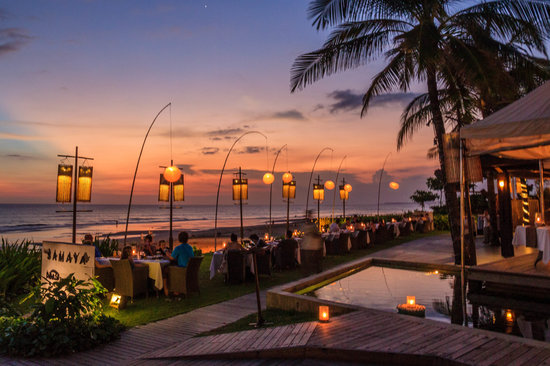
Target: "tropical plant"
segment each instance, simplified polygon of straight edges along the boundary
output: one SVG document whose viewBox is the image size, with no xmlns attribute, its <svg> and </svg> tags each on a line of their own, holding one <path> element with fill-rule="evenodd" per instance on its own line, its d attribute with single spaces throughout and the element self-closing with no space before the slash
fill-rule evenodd
<svg viewBox="0 0 550 366">
<path fill-rule="evenodd" d="M 417 203 L 421 205 L 422 209 L 422 211 L 424 211 L 425 203 L 428 202 L 436 200 L 438 197 L 438 195 L 433 193 L 434 192 L 420 190 L 416 190 L 413 195 L 411 195 L 410 199 Z"/>
<path fill-rule="evenodd" d="M 110 233 L 100 240 L 99 237 L 95 239 L 93 244 L 96 246 L 104 257 L 112 257 L 114 253 L 114 252 L 119 250 L 119 244 L 117 240 L 115 239 L 111 239 L 110 237 Z"/>
<path fill-rule="evenodd" d="M 532 58 L 522 58 L 518 56 L 546 51 L 544 42 L 550 28 L 550 3 L 540 0 L 503 0 L 485 1 L 462 8 L 463 0 L 355 0 L 314 0 L 310 3 L 309 16 L 317 29 L 335 28 L 321 49 L 299 56 L 292 67 L 291 90 L 295 91 L 333 73 L 361 66 L 381 56 L 386 56 L 387 64 L 373 79 L 363 98 L 362 116 L 366 113 L 371 102 L 376 96 L 396 90 L 409 91 L 412 84 L 417 81 L 425 83 L 428 92 L 424 97 L 429 115 L 428 123 L 434 128 L 435 142 L 442 175 L 446 176 L 443 140 L 446 129 L 444 115 L 446 110 L 454 111 L 457 118 L 469 110 L 451 100 L 447 103 L 444 97 L 470 90 L 478 91 L 482 101 L 488 100 L 495 88 L 490 83 L 502 75 L 502 69 L 517 70 L 516 80 L 523 80 L 522 70 L 539 68 Z M 460 261 L 460 223 L 456 185 L 445 182 L 445 199 L 448 206 L 456 263 Z M 475 248 L 470 240 L 466 247 L 465 263 L 475 264 Z"/>
<path fill-rule="evenodd" d="M 34 299 L 34 311 L 27 317 L 19 316 L 13 313 L 0 316 L 0 354 L 4 353 L 13 356 L 51 356 L 85 350 L 117 338 L 123 327 L 116 319 L 105 316 L 102 312 L 103 303 L 100 296 L 106 291 L 97 280 L 93 279 L 86 281 L 78 280 L 71 274 L 65 278 L 55 282 L 48 281 L 36 287 L 34 291 L 28 298 Z"/>
<path fill-rule="evenodd" d="M 443 205 L 442 204 L 441 200 L 444 187 L 444 178 L 441 173 L 441 169 L 438 169 L 434 171 L 434 177 L 431 177 L 427 178 L 426 184 L 427 186 L 430 190 L 439 192 L 439 206 Z"/>
<path fill-rule="evenodd" d="M 30 290 L 38 281 L 40 277 L 41 259 L 41 252 L 35 249 L 32 243 L 26 240 L 11 242 L 1 237 L 0 254 L 0 297 L 8 301 L 13 298 Z"/>
</svg>

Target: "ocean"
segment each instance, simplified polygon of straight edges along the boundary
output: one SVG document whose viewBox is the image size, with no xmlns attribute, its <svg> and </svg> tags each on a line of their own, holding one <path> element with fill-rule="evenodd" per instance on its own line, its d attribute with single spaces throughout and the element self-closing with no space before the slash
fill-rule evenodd
<svg viewBox="0 0 550 366">
<path fill-rule="evenodd" d="M 11 241 L 27 239 L 37 242 L 45 240 L 70 241 L 72 230 L 72 205 L 42 204 L 0 204 L 0 236 Z M 87 204 L 78 204 L 78 210 L 90 210 L 90 212 L 77 212 L 77 241 L 87 233 L 95 235 L 112 233 L 112 237 L 120 237 L 124 233 L 127 209 L 127 205 Z M 186 230 L 190 232 L 214 228 L 215 205 L 189 205 L 177 203 L 173 212 L 173 226 L 176 231 Z M 167 230 L 169 226 L 169 211 L 166 206 L 154 205 L 132 205 L 128 231 L 134 236 L 151 231 Z M 265 224 L 269 221 L 269 206 L 265 205 L 246 205 L 242 208 L 245 226 Z M 218 212 L 218 227 L 239 227 L 239 205 L 220 205 Z M 418 205 L 408 202 L 380 204 L 380 214 L 401 213 L 418 209 Z M 346 215 L 361 214 L 376 215 L 376 204 L 348 204 L 346 208 Z M 278 204 L 272 207 L 272 219 L 279 222 L 286 220 L 286 206 Z M 291 204 L 290 211 L 290 219 L 304 218 L 305 205 Z M 330 216 L 332 212 L 332 204 L 326 201 L 321 206 L 321 216 Z M 342 214 L 342 204 L 337 200 L 333 215 L 338 216 Z M 309 207 L 316 217 L 317 205 L 314 201 Z"/>
</svg>

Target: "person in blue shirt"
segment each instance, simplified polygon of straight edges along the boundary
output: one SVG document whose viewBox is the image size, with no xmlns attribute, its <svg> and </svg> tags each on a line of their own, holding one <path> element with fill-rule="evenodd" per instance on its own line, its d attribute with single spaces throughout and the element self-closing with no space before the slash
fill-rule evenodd
<svg viewBox="0 0 550 366">
<path fill-rule="evenodd" d="M 178 239 L 181 244 L 174 248 L 171 255 L 167 255 L 166 258 L 172 262 L 176 263 L 178 267 L 187 267 L 190 258 L 194 256 L 193 248 L 187 243 L 189 236 L 187 232 L 179 232 Z M 167 278 L 164 278 L 164 287 L 165 295 L 168 296 Z"/>
</svg>

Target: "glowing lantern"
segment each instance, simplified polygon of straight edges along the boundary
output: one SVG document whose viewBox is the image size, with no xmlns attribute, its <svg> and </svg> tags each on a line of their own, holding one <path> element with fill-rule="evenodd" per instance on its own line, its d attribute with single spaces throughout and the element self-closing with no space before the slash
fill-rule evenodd
<svg viewBox="0 0 550 366">
<path fill-rule="evenodd" d="M 223 242 L 222 244 L 223 248 L 225 248 L 227 244 L 225 243 L 227 242 Z"/>
<path fill-rule="evenodd" d="M 414 305 L 416 304 L 415 297 L 416 296 L 407 296 L 407 305 Z"/>
<path fill-rule="evenodd" d="M 313 187 L 313 199 L 316 200 L 323 201 L 324 199 L 324 190 L 323 185 L 319 184 L 314 184 Z"/>
<path fill-rule="evenodd" d="M 263 180 L 264 184 L 268 185 L 273 183 L 274 181 L 274 175 L 270 173 L 265 173 L 263 177 Z"/>
<path fill-rule="evenodd" d="M 345 184 L 344 189 L 345 191 L 349 193 L 350 192 L 352 191 L 352 187 L 351 184 Z"/>
<path fill-rule="evenodd" d="M 248 198 L 248 179 L 242 178 L 241 179 L 237 178 L 233 180 L 233 200 L 238 201 L 241 199 L 243 200 L 247 200 Z"/>
<path fill-rule="evenodd" d="M 173 184 L 173 200 L 176 201 L 184 201 L 184 178 L 183 173 L 178 180 L 174 183 Z"/>
<path fill-rule="evenodd" d="M 56 194 L 56 202 L 71 202 L 71 194 L 72 180 L 73 166 L 71 165 L 59 164 L 58 167 L 57 181 Z"/>
<path fill-rule="evenodd" d="M 117 294 L 113 293 L 110 300 L 110 306 L 116 309 L 121 310 L 125 308 L 127 302 L 127 298 L 124 296 Z"/>
<path fill-rule="evenodd" d="M 394 190 L 395 190 L 399 189 L 400 185 L 396 182 L 390 182 L 389 185 L 390 188 Z"/>
<path fill-rule="evenodd" d="M 284 184 L 285 183 L 290 183 L 293 179 L 293 177 L 291 173 L 289 172 L 285 173 L 284 172 L 282 179 Z"/>
<path fill-rule="evenodd" d="M 333 181 L 329 180 L 325 182 L 324 186 L 327 190 L 331 190 L 334 189 L 335 185 Z"/>
<path fill-rule="evenodd" d="M 535 223 L 537 224 L 541 224 L 542 221 L 541 216 L 539 212 L 538 211 L 535 215 Z"/>
<path fill-rule="evenodd" d="M 264 238 L 265 241 L 267 242 L 269 239 L 269 234 L 267 233 L 265 233 Z"/>
<path fill-rule="evenodd" d="M 283 198 L 288 199 L 294 199 L 296 195 L 296 181 L 291 181 L 287 183 L 283 182 L 282 191 Z"/>
<path fill-rule="evenodd" d="M 322 322 L 329 322 L 330 317 L 329 308 L 328 306 L 319 306 L 319 321 Z"/>
<path fill-rule="evenodd" d="M 348 200 L 349 198 L 349 192 L 345 190 L 345 185 L 340 185 L 339 187 L 340 199 L 343 200 Z"/>
<path fill-rule="evenodd" d="M 165 179 L 163 174 L 160 174 L 159 190 L 158 201 L 161 202 L 168 202 L 169 200 L 169 192 L 170 186 L 169 182 Z"/>
<path fill-rule="evenodd" d="M 169 183 L 173 183 L 177 181 L 181 176 L 182 175 L 181 171 L 178 167 L 174 166 L 170 166 L 165 169 L 164 173 L 164 177 Z"/>
<path fill-rule="evenodd" d="M 91 189 L 92 181 L 93 167 L 80 166 L 79 169 L 78 179 L 77 200 L 81 202 L 91 202 Z"/>
<path fill-rule="evenodd" d="M 514 315 L 512 311 L 510 310 L 506 310 L 506 315 L 505 313 L 506 321 L 509 322 L 513 322 L 514 319 Z"/>
<path fill-rule="evenodd" d="M 501 189 L 504 189 L 505 184 L 504 180 L 499 180 L 498 184 Z"/>
</svg>

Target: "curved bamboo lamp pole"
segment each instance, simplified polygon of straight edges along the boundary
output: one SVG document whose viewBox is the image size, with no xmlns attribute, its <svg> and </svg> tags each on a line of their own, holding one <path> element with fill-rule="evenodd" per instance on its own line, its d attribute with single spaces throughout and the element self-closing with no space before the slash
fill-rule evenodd
<svg viewBox="0 0 550 366">
<path fill-rule="evenodd" d="M 331 222 L 335 221 L 334 220 L 334 214 L 335 202 L 336 194 L 337 190 L 339 192 L 338 180 L 339 174 L 342 164 L 347 157 L 347 155 L 343 157 L 338 168 L 336 177 L 335 182 L 335 186 L 333 198 L 332 213 L 331 218 Z"/>
<path fill-rule="evenodd" d="M 221 184 L 222 179 L 225 167 L 230 154 L 237 143 L 245 136 L 249 134 L 253 134 L 253 133 L 262 135 L 267 141 L 267 136 L 262 133 L 258 131 L 249 131 L 244 133 L 234 141 L 234 142 L 227 154 L 221 171 L 218 185 L 217 190 L 216 202 L 215 215 L 215 229 L 214 236 L 215 252 L 217 249 L 217 221 L 218 213 L 219 195 Z"/>
<path fill-rule="evenodd" d="M 385 165 L 387 161 L 387 160 L 391 154 L 391 152 L 389 152 L 384 161 L 381 172 L 379 180 L 378 191 L 377 210 L 377 217 L 379 220 L 379 208 L 380 196 L 381 182 L 384 171 Z"/>
<path fill-rule="evenodd" d="M 308 186 L 308 192 L 306 198 L 306 208 L 305 215 L 307 219 L 309 196 L 311 185 L 312 178 L 316 164 L 320 156 L 325 150 L 329 150 L 333 152 L 335 151 L 333 149 L 329 147 L 325 147 L 320 151 L 315 160 L 313 166 L 310 176 Z"/>
<path fill-rule="evenodd" d="M 165 106 L 161 109 L 155 117 L 148 129 L 141 147 L 136 166 L 133 178 L 130 195 L 128 208 L 126 222 L 125 227 L 124 242 L 124 246 L 126 246 L 128 230 L 128 226 L 131 207 L 135 182 L 138 170 L 141 157 L 143 152 L 144 146 L 149 134 L 152 127 L 159 116 L 165 109 L 171 106 L 171 102 Z"/>
<path fill-rule="evenodd" d="M 270 184 L 270 191 L 269 210 L 269 233 L 271 237 L 272 231 L 272 190 L 273 184 Z M 287 143 L 280 148 L 276 154 L 273 165 L 272 172 L 271 174 L 274 175 L 274 171 L 277 160 L 279 156 L 279 155 L 284 148 L 287 147 Z"/>
</svg>

